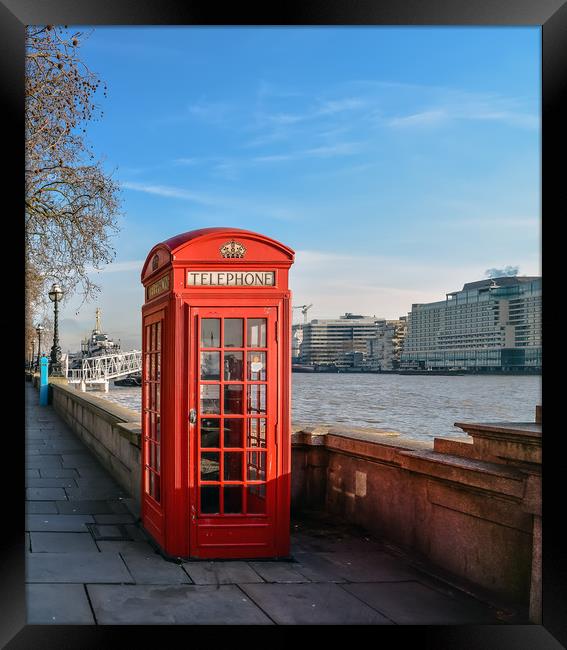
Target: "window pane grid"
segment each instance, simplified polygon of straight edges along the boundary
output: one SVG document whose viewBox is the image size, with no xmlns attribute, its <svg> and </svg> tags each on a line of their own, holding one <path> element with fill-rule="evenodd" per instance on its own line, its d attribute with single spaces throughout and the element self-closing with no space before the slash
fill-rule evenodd
<svg viewBox="0 0 567 650">
<path fill-rule="evenodd" d="M 266 337 L 268 320 L 264 318 L 200 318 L 198 332 L 199 347 L 197 381 L 199 435 L 197 445 L 200 458 L 198 477 L 200 512 L 209 515 L 223 515 L 265 514 L 265 507 L 258 503 L 248 503 L 250 499 L 265 499 L 266 481 L 264 460 L 260 462 L 258 454 L 266 454 L 265 443 L 267 419 L 267 344 Z M 250 473 L 248 455 L 255 451 L 258 466 Z M 208 363 L 208 367 L 203 369 L 203 363 Z M 251 427 L 255 433 L 251 436 Z"/>
<path fill-rule="evenodd" d="M 160 401 L 161 379 L 161 336 L 162 332 L 161 321 L 145 326 L 144 372 L 143 376 L 144 384 L 144 401 L 142 411 L 144 419 L 145 429 L 143 439 L 144 449 L 145 492 L 160 504 L 161 498 L 161 434 Z"/>
</svg>

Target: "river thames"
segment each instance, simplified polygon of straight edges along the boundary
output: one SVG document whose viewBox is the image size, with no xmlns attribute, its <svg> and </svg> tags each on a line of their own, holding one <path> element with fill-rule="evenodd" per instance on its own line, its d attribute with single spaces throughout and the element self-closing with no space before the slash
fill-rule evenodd
<svg viewBox="0 0 567 650">
<path fill-rule="evenodd" d="M 541 404 L 541 376 L 419 376 L 388 374 L 313 374 L 293 373 L 292 378 L 292 419 L 294 423 L 341 425 L 386 429 L 424 440 L 439 436 L 466 435 L 453 425 L 457 421 L 494 422 L 501 421 L 534 422 L 536 404 Z M 101 392 L 93 393 L 134 410 L 141 411 L 141 389 L 111 385 L 108 395 Z"/>
</svg>

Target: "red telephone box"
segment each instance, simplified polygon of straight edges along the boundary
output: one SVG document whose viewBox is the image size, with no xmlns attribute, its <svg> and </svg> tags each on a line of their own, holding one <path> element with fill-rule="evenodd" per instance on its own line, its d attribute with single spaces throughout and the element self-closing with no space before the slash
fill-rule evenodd
<svg viewBox="0 0 567 650">
<path fill-rule="evenodd" d="M 142 463 L 141 510 L 143 526 L 167 554 L 179 557 L 212 558 L 286 557 L 289 553 L 290 469 L 291 293 L 288 288 L 288 271 L 294 259 L 294 250 L 261 234 L 233 228 L 208 228 L 184 233 L 152 247 L 140 276 L 146 292 L 143 309 L 142 420 Z"/>
</svg>

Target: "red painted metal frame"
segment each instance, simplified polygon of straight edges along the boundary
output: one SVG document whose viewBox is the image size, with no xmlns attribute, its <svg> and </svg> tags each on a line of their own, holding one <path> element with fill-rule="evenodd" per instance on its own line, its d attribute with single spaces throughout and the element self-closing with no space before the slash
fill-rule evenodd
<svg viewBox="0 0 567 650">
<path fill-rule="evenodd" d="M 211 228 L 185 233 L 152 247 L 142 271 L 142 282 L 146 289 L 146 301 L 142 309 L 143 323 L 142 350 L 146 350 L 146 323 L 159 317 L 162 321 L 161 396 L 161 503 L 157 504 L 145 491 L 142 483 L 142 522 L 146 529 L 167 554 L 178 557 L 229 558 L 284 557 L 289 555 L 289 524 L 291 453 L 290 438 L 291 350 L 291 294 L 288 288 L 288 271 L 295 253 L 283 244 L 259 234 L 238 229 Z M 244 318 L 249 314 L 259 314 L 267 309 L 269 321 L 275 323 L 268 358 L 272 374 L 276 373 L 277 382 L 271 383 L 268 375 L 270 417 L 273 424 L 271 482 L 270 491 L 273 497 L 269 531 L 260 547 L 250 516 L 230 515 L 200 517 L 198 511 L 197 476 L 198 468 L 197 427 L 190 427 L 188 419 L 189 409 L 198 407 L 196 399 L 198 360 L 198 341 L 194 318 L 211 310 Z M 275 270 L 276 286 L 233 287 L 187 286 L 187 271 L 238 271 Z M 233 238 L 246 248 L 245 258 L 222 258 L 220 248 Z M 218 546 L 203 544 L 203 533 L 208 527 Z M 146 445 L 142 445 L 142 468 L 146 462 Z M 143 353 L 143 377 L 147 355 Z M 145 405 L 146 394 L 143 386 L 142 399 Z M 146 419 L 142 418 L 144 440 Z M 154 296 L 149 298 L 152 285 Z"/>
</svg>

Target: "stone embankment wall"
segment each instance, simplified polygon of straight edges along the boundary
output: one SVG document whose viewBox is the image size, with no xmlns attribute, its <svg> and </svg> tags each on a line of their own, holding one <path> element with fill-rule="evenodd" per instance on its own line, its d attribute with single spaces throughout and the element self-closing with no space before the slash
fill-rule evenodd
<svg viewBox="0 0 567 650">
<path fill-rule="evenodd" d="M 385 433 L 370 433 L 327 427 L 298 427 L 293 434 L 292 508 L 321 510 L 364 528 L 410 552 L 416 558 L 445 570 L 448 578 L 457 577 L 462 586 L 470 585 L 471 591 L 492 596 L 496 602 L 512 602 L 530 609 L 530 621 L 540 622 L 541 563 L 541 413 L 538 409 L 536 423 L 480 424 L 461 424 L 471 438 L 437 439 L 431 443 L 423 443 Z"/>
<path fill-rule="evenodd" d="M 541 424 L 525 424 L 523 431 L 498 427 L 487 432 L 479 425 L 468 425 L 469 439 L 436 439 L 434 443 L 409 439 L 396 433 L 295 425 L 292 434 L 292 511 L 320 510 L 362 527 L 410 552 L 412 556 L 447 572 L 447 577 L 456 576 L 461 582 L 508 602 L 530 605 L 532 622 L 538 622 L 541 569 L 539 561 L 541 520 Z M 140 414 L 88 393 L 83 393 L 62 383 L 52 383 L 53 407 L 140 505 Z"/>
<path fill-rule="evenodd" d="M 69 386 L 64 382 L 58 383 L 51 380 L 50 385 L 52 392 L 52 405 L 70 427 L 93 452 L 121 486 L 131 494 L 139 508 L 140 501 L 141 461 L 141 418 L 138 412 L 117 405 L 103 398 L 95 396 L 91 393 L 85 393 Z"/>
</svg>

